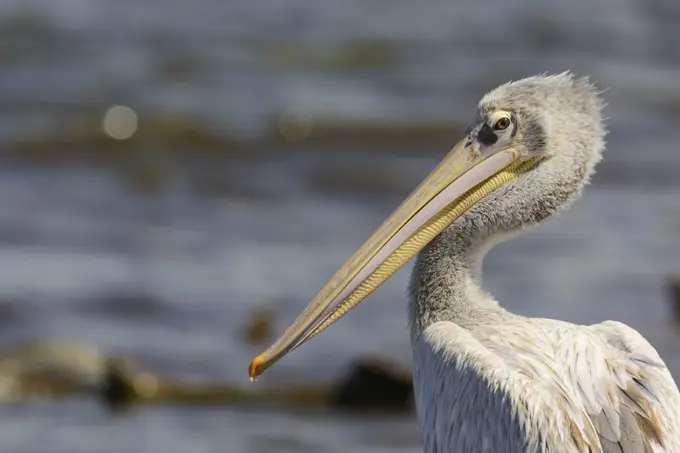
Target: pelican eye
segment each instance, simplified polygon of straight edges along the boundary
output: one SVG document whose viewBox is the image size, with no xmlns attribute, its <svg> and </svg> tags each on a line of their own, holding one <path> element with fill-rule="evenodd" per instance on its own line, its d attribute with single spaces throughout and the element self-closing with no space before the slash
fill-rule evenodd
<svg viewBox="0 0 680 453">
<path fill-rule="evenodd" d="M 507 117 L 502 117 L 494 124 L 493 129 L 498 131 L 507 129 L 510 125 L 511 124 L 511 120 Z"/>
</svg>

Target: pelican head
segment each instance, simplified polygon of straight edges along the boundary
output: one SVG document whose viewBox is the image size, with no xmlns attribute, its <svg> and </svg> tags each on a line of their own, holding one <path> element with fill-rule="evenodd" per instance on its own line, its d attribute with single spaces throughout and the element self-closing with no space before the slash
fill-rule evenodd
<svg viewBox="0 0 680 453">
<path fill-rule="evenodd" d="M 328 281 L 294 322 L 275 343 L 251 362 L 249 374 L 253 379 L 278 360 L 335 322 L 364 299 L 441 233 L 463 228 L 468 239 L 481 244 L 498 234 L 511 232 L 536 223 L 565 205 L 579 194 L 601 156 L 605 133 L 600 114 L 602 106 L 596 90 L 587 79 L 563 73 L 558 75 L 540 75 L 505 84 L 486 94 L 479 103 L 475 119 L 462 138 L 435 169 Z"/>
</svg>

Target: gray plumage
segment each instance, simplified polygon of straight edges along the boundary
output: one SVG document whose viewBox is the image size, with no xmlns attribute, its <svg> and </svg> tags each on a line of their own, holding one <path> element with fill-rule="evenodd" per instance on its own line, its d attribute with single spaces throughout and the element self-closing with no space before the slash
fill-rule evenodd
<svg viewBox="0 0 680 453">
<path fill-rule="evenodd" d="M 555 320 L 520 317 L 505 310 L 481 286 L 481 262 L 485 253 L 494 245 L 566 207 L 580 195 L 604 149 L 605 128 L 601 118 L 602 103 L 594 86 L 588 80 L 565 73 L 551 76 L 536 76 L 500 86 L 483 97 L 479 104 L 476 120 L 468 132 L 470 140 L 483 140 L 491 146 L 511 145 L 526 157 L 541 154 L 548 156 L 536 167 L 486 196 L 450 225 L 420 252 L 411 279 L 409 313 L 414 360 L 414 382 L 418 416 L 427 453 L 611 452 L 680 453 L 680 394 L 668 370 L 655 350 L 638 332 L 623 324 L 611 321 L 591 326 L 581 326 Z M 501 134 L 488 128 L 496 111 L 512 112 L 513 125 Z"/>
</svg>

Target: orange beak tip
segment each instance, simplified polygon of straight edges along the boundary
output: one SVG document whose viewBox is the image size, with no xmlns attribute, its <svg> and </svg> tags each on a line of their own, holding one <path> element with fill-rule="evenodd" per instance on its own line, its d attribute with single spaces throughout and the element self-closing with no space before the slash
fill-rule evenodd
<svg viewBox="0 0 680 453">
<path fill-rule="evenodd" d="M 261 363 L 262 359 L 262 354 L 260 354 L 252 360 L 249 366 L 249 370 L 250 382 L 254 382 L 259 374 L 258 371 L 259 364 Z"/>
</svg>

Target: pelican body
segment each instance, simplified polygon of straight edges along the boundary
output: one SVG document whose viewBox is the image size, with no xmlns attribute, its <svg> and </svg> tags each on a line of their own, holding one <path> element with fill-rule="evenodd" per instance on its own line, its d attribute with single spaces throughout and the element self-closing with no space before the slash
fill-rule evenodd
<svg viewBox="0 0 680 453">
<path fill-rule="evenodd" d="M 680 393 L 664 362 L 653 347 L 634 329 L 613 320 L 585 327 L 556 320 L 521 317 L 506 310 L 481 287 L 481 261 L 490 247 L 568 206 L 581 194 L 603 152 L 605 131 L 601 117 L 602 103 L 597 90 L 587 79 L 564 73 L 535 76 L 502 85 L 483 96 L 471 127 L 443 161 L 329 280 L 298 318 L 275 343 L 249 365 L 252 378 L 342 317 L 417 254 L 410 285 L 409 317 L 413 355 L 416 410 L 426 453 L 536 453 L 540 452 L 619 453 L 680 453 Z"/>
</svg>

